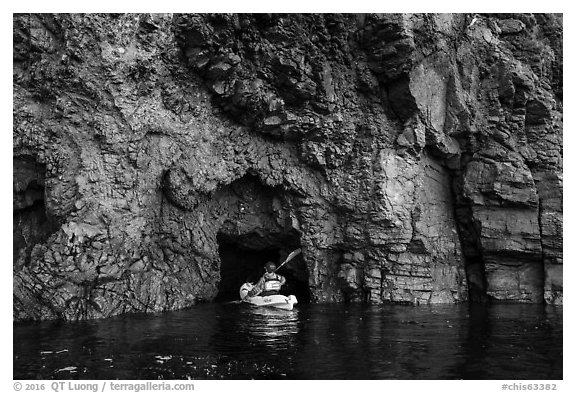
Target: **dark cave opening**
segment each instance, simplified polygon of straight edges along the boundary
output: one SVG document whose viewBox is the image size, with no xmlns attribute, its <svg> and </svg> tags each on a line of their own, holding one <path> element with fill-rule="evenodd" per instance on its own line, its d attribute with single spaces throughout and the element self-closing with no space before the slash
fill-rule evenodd
<svg viewBox="0 0 576 393">
<path fill-rule="evenodd" d="M 32 156 L 20 156 L 13 159 L 13 256 L 14 266 L 18 270 L 25 264 L 29 262 L 30 252 L 36 244 L 44 242 L 58 227 L 47 214 L 45 202 L 45 176 L 46 166 L 37 162 Z"/>
<path fill-rule="evenodd" d="M 275 262 L 278 266 L 284 261 L 288 254 L 299 247 L 299 240 L 289 235 L 279 236 L 278 242 L 264 246 L 260 245 L 257 249 L 250 246 L 250 234 L 238 236 L 220 233 L 217 237 L 221 266 L 220 270 L 221 278 L 215 302 L 223 302 L 239 300 L 239 290 L 241 285 L 246 282 L 256 283 L 264 272 L 264 264 L 269 261 Z M 300 303 L 309 303 L 311 296 L 308 284 L 309 273 L 302 255 L 298 255 L 279 269 L 278 273 L 286 278 L 286 283 L 279 292 L 284 295 L 295 295 Z"/>
</svg>

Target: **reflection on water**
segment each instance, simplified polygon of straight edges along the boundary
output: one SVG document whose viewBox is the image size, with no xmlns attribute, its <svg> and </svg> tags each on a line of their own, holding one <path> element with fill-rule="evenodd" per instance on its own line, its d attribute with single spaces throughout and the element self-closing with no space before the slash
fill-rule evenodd
<svg viewBox="0 0 576 393">
<path fill-rule="evenodd" d="M 242 320 L 241 328 L 255 339 L 265 345 L 275 349 L 286 348 L 293 342 L 299 330 L 298 323 L 298 310 L 287 311 L 269 308 L 251 308 L 248 309 L 249 317 Z"/>
<path fill-rule="evenodd" d="M 393 305 L 379 306 L 339 305 L 300 305 L 292 311 L 253 307 L 243 304 L 204 304 L 182 311 L 163 314 L 123 316 L 106 320 L 65 323 L 52 322 L 14 326 L 14 379 L 216 379 L 278 378 L 297 379 L 562 379 L 562 308 L 534 305 L 453 306 L 418 307 Z"/>
</svg>

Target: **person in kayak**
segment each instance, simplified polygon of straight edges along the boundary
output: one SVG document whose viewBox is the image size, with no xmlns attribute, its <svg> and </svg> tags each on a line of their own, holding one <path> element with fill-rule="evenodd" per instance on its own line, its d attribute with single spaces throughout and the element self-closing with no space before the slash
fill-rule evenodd
<svg viewBox="0 0 576 393">
<path fill-rule="evenodd" d="M 264 296 L 274 295 L 279 293 L 281 286 L 285 284 L 286 280 L 284 277 L 276 273 L 275 272 L 276 268 L 276 264 L 273 262 L 267 262 L 265 266 L 265 273 L 256 284 L 253 289 L 248 292 L 248 296 L 252 297 L 257 295 Z"/>
</svg>

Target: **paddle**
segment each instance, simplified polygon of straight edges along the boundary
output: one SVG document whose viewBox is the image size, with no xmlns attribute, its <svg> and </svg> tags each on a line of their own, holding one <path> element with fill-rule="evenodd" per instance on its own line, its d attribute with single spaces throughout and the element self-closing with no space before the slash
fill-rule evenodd
<svg viewBox="0 0 576 393">
<path fill-rule="evenodd" d="M 291 260 L 296 256 L 300 254 L 302 250 L 301 249 L 300 247 L 289 254 L 284 262 L 279 265 L 274 271 L 275 272 L 279 270 L 280 268 Z"/>
<path fill-rule="evenodd" d="M 291 260 L 296 256 L 300 254 L 302 250 L 301 249 L 300 247 L 289 254 L 284 262 L 283 262 L 273 271 L 275 272 L 279 270 L 280 268 Z M 262 292 L 261 291 L 261 289 L 260 289 L 258 293 Z M 254 295 L 255 296 L 258 294 Z"/>
</svg>

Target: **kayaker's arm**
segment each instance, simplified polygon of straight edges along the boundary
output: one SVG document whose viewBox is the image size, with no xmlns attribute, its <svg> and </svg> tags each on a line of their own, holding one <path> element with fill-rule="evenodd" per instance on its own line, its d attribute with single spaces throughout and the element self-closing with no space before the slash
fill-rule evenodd
<svg viewBox="0 0 576 393">
<path fill-rule="evenodd" d="M 264 276 L 263 278 L 262 276 L 259 281 L 255 284 L 255 288 L 260 289 L 258 290 L 262 290 L 264 286 L 265 280 Z"/>
<path fill-rule="evenodd" d="M 280 279 L 280 285 L 283 286 L 286 282 L 286 280 L 284 276 L 279 275 Z"/>
<path fill-rule="evenodd" d="M 248 296 L 252 297 L 255 296 L 261 292 L 262 292 L 264 285 L 264 277 L 262 277 L 254 286 L 252 290 L 248 292 Z"/>
</svg>

